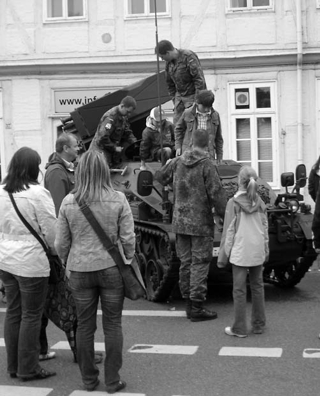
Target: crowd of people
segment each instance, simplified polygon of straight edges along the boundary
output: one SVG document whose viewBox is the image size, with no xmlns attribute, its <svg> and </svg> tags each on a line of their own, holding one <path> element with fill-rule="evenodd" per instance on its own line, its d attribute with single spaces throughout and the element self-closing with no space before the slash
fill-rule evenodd
<svg viewBox="0 0 320 396">
<path fill-rule="evenodd" d="M 57 373 L 41 368 L 40 361 L 54 358 L 56 353 L 49 351 L 46 330 L 49 319 L 66 333 L 75 360 L 79 365 L 84 388 L 90 392 L 99 386 L 99 370 L 97 365 L 104 358 L 94 351 L 94 336 L 97 326 L 97 308 L 100 300 L 105 345 L 104 376 L 106 389 L 109 394 L 124 389 L 127 384 L 121 378 L 123 338 L 121 319 L 124 300 L 124 290 L 122 278 L 115 262 L 107 251 L 82 212 L 81 205 L 88 205 L 114 244 L 120 246 L 129 264 L 135 254 L 135 238 L 133 216 L 125 195 L 113 189 L 110 177 L 110 168 L 119 165 L 124 145 L 137 142 L 127 119 L 137 106 L 134 98 L 126 96 L 119 105 L 107 111 L 101 119 L 89 150 L 78 156 L 79 146 L 74 135 L 63 132 L 56 141 L 56 151 L 49 157 L 43 186 L 38 182 L 40 155 L 29 147 L 20 148 L 12 157 L 7 174 L 0 187 L 0 276 L 5 289 L 7 304 L 4 332 L 7 355 L 7 371 L 12 378 L 17 377 L 24 381 L 49 378 Z M 212 107 L 215 99 L 213 92 L 207 89 L 203 72 L 197 55 L 190 50 L 176 49 L 168 40 L 162 40 L 155 50 L 166 63 L 167 86 L 174 105 L 174 118 L 171 124 L 159 107 L 153 108 L 147 118 L 140 145 L 141 170 L 147 169 L 147 161 L 163 162 L 155 177 L 162 184 L 172 186 L 174 197 L 172 231 L 176 233 L 176 249 L 180 262 L 179 287 L 185 303 L 187 318 L 194 322 L 217 319 L 217 313 L 205 307 L 209 267 L 212 256 L 215 214 L 225 219 L 217 266 L 232 265 L 233 279 L 234 323 L 224 329 L 228 336 L 247 337 L 249 332 L 246 316 L 246 280 L 249 273 L 252 300 L 251 331 L 256 334 L 263 334 L 266 323 L 262 269 L 269 255 L 266 207 L 258 195 L 257 173 L 248 165 L 239 171 L 239 191 L 228 201 L 215 166 L 223 157 L 223 140 L 219 113 Z M 62 264 L 58 285 L 48 285 L 49 263 L 42 247 L 21 221 L 11 202 L 12 196 L 20 212 L 44 241 L 52 253 L 60 257 Z M 62 318 L 51 303 L 55 292 L 55 298 L 64 299 L 70 316 Z M 320 226 L 320 199 L 316 200 L 316 210 Z M 320 239 L 316 233 L 316 248 L 320 251 Z M 317 197 L 320 193 L 313 186 L 312 196 Z M 314 173 L 319 177 L 319 162 Z"/>
</svg>

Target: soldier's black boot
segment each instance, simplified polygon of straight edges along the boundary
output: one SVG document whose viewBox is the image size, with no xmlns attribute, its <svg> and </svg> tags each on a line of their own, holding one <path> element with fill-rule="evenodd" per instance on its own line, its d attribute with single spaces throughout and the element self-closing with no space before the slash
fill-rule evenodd
<svg viewBox="0 0 320 396">
<path fill-rule="evenodd" d="M 186 315 L 189 320 L 191 316 L 192 302 L 188 297 L 186 300 Z"/>
<path fill-rule="evenodd" d="M 203 306 L 203 302 L 198 302 L 192 301 L 192 305 L 190 317 L 191 321 L 194 322 L 204 321 L 216 319 L 217 317 L 217 313 L 206 309 Z"/>
</svg>

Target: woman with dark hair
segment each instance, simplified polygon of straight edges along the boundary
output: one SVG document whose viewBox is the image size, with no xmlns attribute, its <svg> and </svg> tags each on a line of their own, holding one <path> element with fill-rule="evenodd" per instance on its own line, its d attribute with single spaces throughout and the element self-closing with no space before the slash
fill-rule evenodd
<svg viewBox="0 0 320 396">
<path fill-rule="evenodd" d="M 320 156 L 319 156 L 316 162 L 313 166 L 310 172 L 308 182 L 308 191 L 314 202 L 316 202 L 317 193 L 319 185 L 320 175 Z"/>
<path fill-rule="evenodd" d="M 54 205 L 50 193 L 37 182 L 41 160 L 39 154 L 31 148 L 23 147 L 14 154 L 8 168 L 8 173 L 0 187 L 0 277 L 3 282 L 7 299 L 7 308 L 4 327 L 4 336 L 7 354 L 7 370 L 12 378 L 18 377 L 23 380 L 44 379 L 57 373 L 45 370 L 39 364 L 39 338 L 41 319 L 47 292 L 48 279 L 50 271 L 49 262 L 43 248 L 18 217 L 8 194 L 11 193 L 20 212 L 53 252 L 56 221 Z"/>
<path fill-rule="evenodd" d="M 113 393 L 124 388 L 127 384 L 120 379 L 119 371 L 122 365 L 123 332 L 121 322 L 124 297 L 124 290 L 122 278 L 116 264 L 83 214 L 77 202 L 86 203 L 101 226 L 113 243 L 123 250 L 125 258 L 131 262 L 135 249 L 135 239 L 133 217 L 130 207 L 124 194 L 113 189 L 110 178 L 110 172 L 104 155 L 98 151 L 88 151 L 81 156 L 75 175 L 75 189 L 65 197 L 60 208 L 55 246 L 61 259 L 67 262 L 67 268 L 70 272 L 69 283 L 76 306 L 78 322 L 76 337 L 77 345 L 77 357 L 85 389 L 92 392 L 99 384 L 99 371 L 94 360 L 94 335 L 97 324 L 97 311 L 99 300 L 101 300 L 102 320 L 105 342 L 105 355 L 104 374 L 107 393 Z"/>
</svg>

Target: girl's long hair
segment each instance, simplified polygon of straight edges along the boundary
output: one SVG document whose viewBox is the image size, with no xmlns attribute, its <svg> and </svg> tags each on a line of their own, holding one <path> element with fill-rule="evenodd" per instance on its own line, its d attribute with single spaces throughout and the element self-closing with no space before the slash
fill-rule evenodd
<svg viewBox="0 0 320 396">
<path fill-rule="evenodd" d="M 75 198 L 79 199 L 82 202 L 88 203 L 94 201 L 102 201 L 102 196 L 104 191 L 113 191 L 113 189 L 110 177 L 110 171 L 104 154 L 98 151 L 87 151 L 81 156 L 75 172 L 75 187 L 73 191 Z"/>
<path fill-rule="evenodd" d="M 257 201 L 258 194 L 257 193 L 258 189 L 258 185 L 257 181 L 258 177 L 256 171 L 251 167 L 247 166 L 243 166 L 240 170 L 238 180 L 239 178 L 239 185 L 240 189 L 245 189 L 250 200 L 252 204 L 253 203 Z"/>
<path fill-rule="evenodd" d="M 41 158 L 38 152 L 28 147 L 23 147 L 15 152 L 9 164 L 7 176 L 5 178 L 2 183 L 5 185 L 4 190 L 10 193 L 13 193 L 28 189 L 31 184 L 39 184 L 37 180 L 39 173 L 39 166 L 41 162 Z"/>
</svg>

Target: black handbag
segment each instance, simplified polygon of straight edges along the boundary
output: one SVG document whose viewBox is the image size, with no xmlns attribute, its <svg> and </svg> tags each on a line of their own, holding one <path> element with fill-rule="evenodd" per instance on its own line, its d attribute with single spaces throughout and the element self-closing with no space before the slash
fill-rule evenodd
<svg viewBox="0 0 320 396">
<path fill-rule="evenodd" d="M 136 300 L 140 298 L 145 296 L 146 291 L 142 276 L 135 255 L 130 265 L 125 264 L 119 250 L 117 246 L 114 245 L 101 226 L 86 203 L 81 204 L 78 199 L 76 200 L 82 212 L 106 249 L 113 259 L 118 267 L 124 283 L 124 296 L 132 300 Z"/>
<path fill-rule="evenodd" d="M 50 274 L 49 278 L 48 283 L 52 284 L 56 284 L 57 283 L 59 279 L 58 274 L 59 269 L 62 265 L 61 261 L 59 257 L 51 254 L 48 248 L 42 239 L 29 223 L 27 221 L 21 213 L 18 208 L 15 201 L 13 196 L 12 193 L 8 193 L 11 201 L 16 212 L 20 219 L 26 227 L 31 233 L 39 242 L 42 246 L 44 250 L 49 261 L 50 267 Z"/>
</svg>

